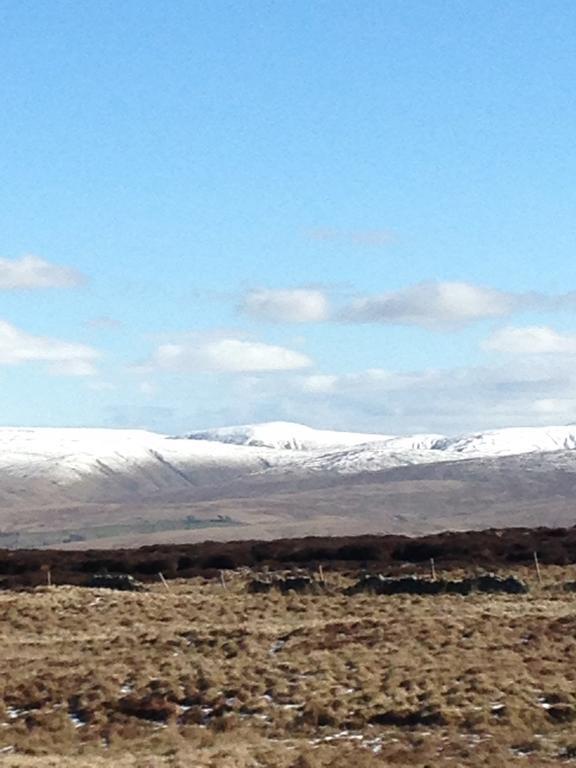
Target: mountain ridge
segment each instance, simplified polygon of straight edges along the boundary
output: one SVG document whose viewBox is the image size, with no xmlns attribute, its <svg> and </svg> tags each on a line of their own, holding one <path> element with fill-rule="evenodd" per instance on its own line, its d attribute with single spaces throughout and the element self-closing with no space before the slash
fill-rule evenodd
<svg viewBox="0 0 576 768">
<path fill-rule="evenodd" d="M 72 428 L 0 428 L 0 540 L 16 546 L 68 545 L 86 546 L 97 537 L 111 546 L 163 541 L 291 535 L 384 532 L 418 534 L 452 526 L 458 528 L 493 524 L 567 524 L 573 514 L 573 499 L 576 492 L 576 426 L 527 427 L 485 431 L 452 437 L 430 434 L 399 436 L 317 430 L 288 422 L 271 422 L 169 436 L 143 430 Z"/>
</svg>

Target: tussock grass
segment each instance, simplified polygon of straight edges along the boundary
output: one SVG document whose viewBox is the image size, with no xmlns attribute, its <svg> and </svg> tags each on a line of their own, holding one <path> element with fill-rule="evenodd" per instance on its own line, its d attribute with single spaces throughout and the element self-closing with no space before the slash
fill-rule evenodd
<svg viewBox="0 0 576 768">
<path fill-rule="evenodd" d="M 3 768 L 69 767 L 171 768 L 300 768 L 396 766 L 479 766 L 576 764 L 576 594 L 563 591 L 561 584 L 575 576 L 568 567 L 543 567 L 544 583 L 539 587 L 531 570 L 516 569 L 515 573 L 532 584 L 528 596 L 488 595 L 393 596 L 345 595 L 346 577 L 339 573 L 337 587 L 322 595 L 248 594 L 245 574 L 229 574 L 227 591 L 217 582 L 199 578 L 171 583 L 171 594 L 159 587 L 143 594 L 65 587 L 0 593 L 0 758 Z"/>
</svg>

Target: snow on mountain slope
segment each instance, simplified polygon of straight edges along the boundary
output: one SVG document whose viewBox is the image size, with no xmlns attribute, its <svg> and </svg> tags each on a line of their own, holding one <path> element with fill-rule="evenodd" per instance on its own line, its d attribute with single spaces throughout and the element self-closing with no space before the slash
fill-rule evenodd
<svg viewBox="0 0 576 768">
<path fill-rule="evenodd" d="M 89 476 L 99 475 L 111 478 L 116 476 L 161 469 L 166 474 L 189 473 L 188 482 L 200 482 L 207 471 L 236 474 L 254 472 L 270 465 L 275 456 L 264 459 L 262 450 L 243 449 L 219 443 L 195 443 L 191 441 L 174 441 L 163 435 L 137 430 L 54 428 L 0 428 L 0 473 L 23 478 L 49 477 L 60 483 L 71 483 Z"/>
<path fill-rule="evenodd" d="M 338 449 L 363 443 L 378 442 L 397 439 L 392 436 L 379 434 L 345 432 L 314 429 L 301 424 L 279 421 L 258 424 L 219 428 L 189 433 L 183 437 L 195 441 L 204 440 L 237 445 L 287 449 L 288 450 L 303 451 Z"/>
<path fill-rule="evenodd" d="M 447 439 L 445 436 L 437 434 L 417 434 L 409 436 L 393 437 L 377 443 L 377 448 L 398 451 L 424 451 L 436 449 L 439 443 Z"/>
<path fill-rule="evenodd" d="M 576 426 L 570 425 L 533 428 L 510 428 L 483 432 L 451 438 L 439 439 L 436 444 L 432 446 L 435 450 L 472 456 L 489 456 L 510 455 L 533 452 L 545 452 L 563 450 L 572 450 L 576 448 Z"/>
<path fill-rule="evenodd" d="M 456 456 L 431 450 L 414 450 L 391 447 L 384 443 L 371 445 L 362 445 L 345 450 L 319 454 L 312 454 L 297 467 L 297 471 L 312 472 L 335 472 L 341 474 L 357 474 L 365 472 L 374 472 L 402 466 L 408 466 L 416 464 L 435 463 L 467 458 L 463 456 Z"/>
<path fill-rule="evenodd" d="M 509 428 L 453 437 L 434 434 L 418 434 L 410 436 L 395 436 L 315 430 L 301 425 L 282 422 L 273 422 L 264 424 L 248 425 L 190 433 L 186 439 L 193 441 L 209 440 L 241 446 L 265 446 L 292 450 L 301 453 L 292 457 L 285 455 L 272 471 L 279 468 L 289 472 L 318 472 L 325 471 L 349 474 L 386 469 L 397 466 L 452 461 L 470 458 L 496 457 L 536 452 L 545 452 L 576 449 L 576 426 L 560 426 L 537 428 Z"/>
<path fill-rule="evenodd" d="M 427 434 L 404 437 L 316 430 L 297 424 L 274 422 L 195 432 L 183 437 L 171 437 L 141 430 L 26 428 L 0 428 L 0 478 L 11 478 L 10 493 L 26 493 L 25 480 L 44 480 L 61 486 L 90 481 L 92 494 L 112 496 L 117 492 L 123 499 L 133 491 L 141 495 L 158 490 L 180 490 L 191 486 L 216 485 L 240 477 L 266 475 L 294 476 L 325 471 L 349 474 L 386 469 L 397 466 L 576 449 L 576 427 L 517 428 L 497 430 L 450 438 Z"/>
</svg>

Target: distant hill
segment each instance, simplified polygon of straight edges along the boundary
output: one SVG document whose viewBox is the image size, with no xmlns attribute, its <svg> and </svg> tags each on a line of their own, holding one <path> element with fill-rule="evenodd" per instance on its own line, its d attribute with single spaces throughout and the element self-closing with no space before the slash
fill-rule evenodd
<svg viewBox="0 0 576 768">
<path fill-rule="evenodd" d="M 514 428 L 450 437 L 439 435 L 394 436 L 317 430 L 297 424 L 274 422 L 169 436 L 138 430 L 0 428 L 0 546 L 122 546 L 161 542 L 343 534 L 370 532 L 421 534 L 449 528 L 463 529 L 513 525 L 568 525 L 575 522 L 576 460 L 576 427 Z"/>
</svg>

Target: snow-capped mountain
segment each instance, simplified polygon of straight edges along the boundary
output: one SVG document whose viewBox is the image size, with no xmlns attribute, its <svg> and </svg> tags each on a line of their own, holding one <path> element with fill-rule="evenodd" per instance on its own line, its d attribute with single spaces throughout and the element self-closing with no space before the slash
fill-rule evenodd
<svg viewBox="0 0 576 768">
<path fill-rule="evenodd" d="M 386 467 L 389 454 L 398 453 L 405 455 L 407 463 L 449 460 L 455 460 L 461 457 L 486 457 L 512 455 L 533 452 L 544 452 L 576 449 L 576 426 L 526 427 L 500 429 L 450 437 L 438 434 L 418 434 L 405 436 L 320 430 L 288 422 L 270 422 L 268 423 L 228 427 L 189 433 L 183 439 L 231 445 L 279 449 L 304 452 L 325 453 L 336 451 L 341 457 L 348 448 L 351 463 L 354 456 L 362 456 L 360 471 L 364 471 L 367 455 L 372 454 L 372 463 L 377 464 L 380 456 Z M 434 451 L 433 456 L 425 455 L 430 451 Z"/>
<path fill-rule="evenodd" d="M 402 465 L 576 449 L 576 427 L 510 428 L 454 437 L 430 434 L 396 437 L 390 435 L 319 430 L 282 421 L 193 432 L 181 437 L 169 436 L 141 430 L 62 428 L 0 428 L 0 474 L 23 478 L 45 477 L 61 484 L 74 483 L 88 476 L 103 476 L 109 480 L 148 470 L 153 466 L 194 485 L 240 475 L 294 471 L 341 471 L 347 473 L 374 471 Z"/>
<path fill-rule="evenodd" d="M 248 449 L 240 452 L 232 446 L 216 442 L 209 444 L 171 440 L 165 435 L 139 430 L 62 428 L 40 428 L 34 429 L 0 428 L 0 473 L 15 475 L 24 478 L 45 476 L 61 483 L 73 483 L 89 475 L 104 475 L 110 479 L 152 465 L 160 465 L 174 473 L 194 469 L 200 478 L 204 470 L 251 472 L 260 470 L 265 466 L 258 451 Z"/>
<path fill-rule="evenodd" d="M 576 448 L 576 429 L 575 425 L 531 428 L 511 428 L 481 432 L 452 438 L 439 439 L 432 447 L 437 450 L 470 455 L 485 456 L 512 455 L 533 452 L 545 452 L 563 450 L 572 450 Z"/>
<path fill-rule="evenodd" d="M 576 486 L 576 426 L 501 429 L 453 437 L 431 434 L 403 436 L 318 430 L 298 424 L 273 422 L 194 432 L 179 437 L 139 430 L 26 428 L 0 428 L 0 544 L 34 546 L 39 542 L 93 541 L 109 535 L 111 544 L 133 544 L 135 531 L 147 534 L 139 543 L 167 539 L 163 531 L 176 531 L 187 540 L 209 535 L 230 538 L 378 530 L 415 533 L 456 524 L 460 527 L 512 524 L 571 520 Z"/>
<path fill-rule="evenodd" d="M 359 444 L 385 441 L 393 438 L 389 435 L 323 430 L 314 429 L 304 425 L 296 423 L 278 421 L 258 424 L 252 424 L 220 428 L 189 433 L 185 437 L 191 440 L 200 440 L 237 445 L 262 447 L 298 451 L 305 451 L 338 449 Z"/>
</svg>

